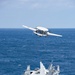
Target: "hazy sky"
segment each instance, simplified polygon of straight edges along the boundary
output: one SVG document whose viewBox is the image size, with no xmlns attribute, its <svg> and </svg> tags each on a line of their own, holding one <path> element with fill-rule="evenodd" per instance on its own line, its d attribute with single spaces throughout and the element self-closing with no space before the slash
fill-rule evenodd
<svg viewBox="0 0 75 75">
<path fill-rule="evenodd" d="M 22 26 L 23 24 L 29 26 L 34 27 L 39 26 L 43 26 L 49 28 L 75 28 L 75 0 L 0 0 L 0 28 L 22 28 Z"/>
</svg>

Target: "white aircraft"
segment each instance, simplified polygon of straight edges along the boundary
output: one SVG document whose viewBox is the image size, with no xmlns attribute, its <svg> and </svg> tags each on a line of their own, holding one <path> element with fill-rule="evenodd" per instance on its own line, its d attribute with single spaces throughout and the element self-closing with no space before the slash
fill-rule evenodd
<svg viewBox="0 0 75 75">
<path fill-rule="evenodd" d="M 49 32 L 49 30 L 47 28 L 38 26 L 39 27 L 33 28 L 23 25 L 23 27 L 24 27 L 33 31 L 34 33 L 35 34 L 39 36 L 46 36 L 50 35 L 51 36 L 55 36 L 62 37 L 62 35 L 56 34 Z"/>
<path fill-rule="evenodd" d="M 53 66 L 53 65 L 52 63 L 48 69 L 46 69 L 42 62 L 40 62 L 40 68 L 35 68 L 35 70 L 32 70 L 30 69 L 30 65 L 28 65 L 26 70 L 25 71 L 23 75 L 59 75 L 60 71 L 60 69 L 59 64 L 57 67 Z"/>
</svg>

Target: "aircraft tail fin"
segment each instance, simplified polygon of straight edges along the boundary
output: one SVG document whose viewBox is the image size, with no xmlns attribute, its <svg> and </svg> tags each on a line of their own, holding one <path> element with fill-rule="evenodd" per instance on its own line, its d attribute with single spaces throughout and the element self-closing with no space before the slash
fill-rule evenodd
<svg viewBox="0 0 75 75">
<path fill-rule="evenodd" d="M 31 70 L 30 69 L 30 65 L 27 66 L 27 71 Z"/>
<path fill-rule="evenodd" d="M 57 69 L 57 71 L 60 72 L 60 66 L 58 64 Z"/>
<path fill-rule="evenodd" d="M 40 75 L 45 75 L 46 71 L 45 67 L 41 61 L 40 63 Z"/>
</svg>

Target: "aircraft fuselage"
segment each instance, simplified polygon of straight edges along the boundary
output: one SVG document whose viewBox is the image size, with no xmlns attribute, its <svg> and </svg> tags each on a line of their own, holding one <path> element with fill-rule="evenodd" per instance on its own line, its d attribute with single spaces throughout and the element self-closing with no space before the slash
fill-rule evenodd
<svg viewBox="0 0 75 75">
<path fill-rule="evenodd" d="M 35 33 L 35 34 L 39 36 L 47 36 L 47 31 L 37 30 L 33 32 Z"/>
</svg>

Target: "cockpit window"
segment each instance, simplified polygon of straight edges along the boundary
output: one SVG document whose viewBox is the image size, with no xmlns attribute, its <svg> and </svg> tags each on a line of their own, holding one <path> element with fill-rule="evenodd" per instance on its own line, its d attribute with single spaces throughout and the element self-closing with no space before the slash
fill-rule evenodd
<svg viewBox="0 0 75 75">
<path fill-rule="evenodd" d="M 30 72 L 31 75 L 33 72 Z"/>
<path fill-rule="evenodd" d="M 38 31 L 35 32 L 42 34 L 47 34 L 47 31 L 36 30 Z"/>
</svg>

